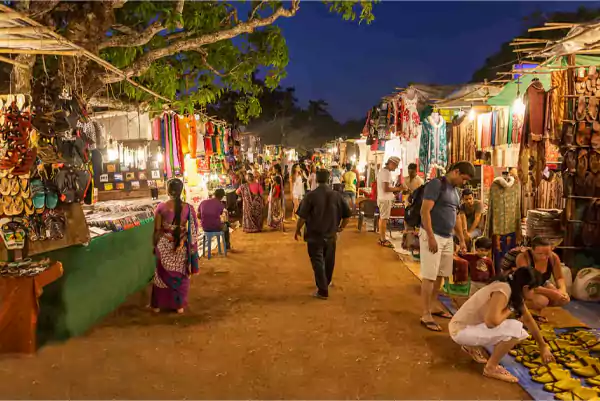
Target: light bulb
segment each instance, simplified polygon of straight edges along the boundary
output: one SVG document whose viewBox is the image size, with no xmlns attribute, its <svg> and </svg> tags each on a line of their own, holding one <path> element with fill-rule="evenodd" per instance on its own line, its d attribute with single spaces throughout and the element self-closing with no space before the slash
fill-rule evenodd
<svg viewBox="0 0 600 401">
<path fill-rule="evenodd" d="M 475 119 L 476 113 L 475 115 L 475 110 L 473 109 L 471 109 L 468 115 L 469 121 L 473 121 Z"/>
<path fill-rule="evenodd" d="M 525 106 L 521 97 L 519 95 L 515 100 L 513 104 L 513 108 L 516 113 L 519 114 L 524 114 L 525 110 Z"/>
</svg>

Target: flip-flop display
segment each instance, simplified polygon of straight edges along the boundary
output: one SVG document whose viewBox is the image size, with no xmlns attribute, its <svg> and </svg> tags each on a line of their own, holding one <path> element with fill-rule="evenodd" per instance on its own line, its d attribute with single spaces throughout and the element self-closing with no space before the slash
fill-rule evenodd
<svg viewBox="0 0 600 401">
<path fill-rule="evenodd" d="M 540 356 L 539 348 L 531 336 L 508 353 L 518 362 L 529 368 L 529 372 L 533 381 L 544 384 L 544 390 L 556 394 L 555 398 L 561 400 L 600 400 L 600 360 L 597 356 L 600 351 L 600 342 L 594 333 L 584 329 L 576 329 L 557 335 L 552 327 L 548 325 L 540 325 L 541 332 L 555 358 L 556 362 L 545 365 Z"/>
</svg>

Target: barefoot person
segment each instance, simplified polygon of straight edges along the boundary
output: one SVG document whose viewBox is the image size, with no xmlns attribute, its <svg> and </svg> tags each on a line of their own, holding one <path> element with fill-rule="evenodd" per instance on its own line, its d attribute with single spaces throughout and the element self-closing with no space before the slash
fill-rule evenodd
<svg viewBox="0 0 600 401">
<path fill-rule="evenodd" d="M 466 247 L 460 222 L 457 218 L 459 203 L 459 198 L 456 188 L 471 180 L 475 174 L 475 168 L 470 162 L 462 161 L 451 166 L 446 176 L 431 181 L 425 185 L 421 210 L 421 228 L 419 233 L 420 249 L 420 267 L 422 279 L 421 294 L 423 309 L 421 317 L 421 324 L 431 331 L 442 331 L 441 327 L 434 321 L 433 316 L 448 318 L 452 317 L 445 312 L 438 312 L 432 313 L 432 305 L 437 299 L 437 294 L 443 279 L 447 278 L 452 274 L 454 253 L 454 247 L 453 232 L 458 236 L 461 252 L 466 252 Z"/>
<path fill-rule="evenodd" d="M 328 184 L 330 173 L 326 170 L 318 170 L 317 175 L 317 181 L 319 185 L 315 190 L 308 193 L 299 206 L 297 213 L 299 217 L 296 229 L 295 241 L 301 236 L 303 227 L 306 223 L 306 232 L 305 239 L 307 243 L 308 251 L 314 273 L 317 290 L 314 296 L 321 299 L 328 299 L 328 290 L 331 283 L 335 264 L 335 257 L 337 236 L 346 226 L 351 215 L 350 208 L 340 193 L 330 188 Z"/>
<path fill-rule="evenodd" d="M 534 237 L 531 242 L 531 246 L 516 257 L 516 267 L 530 267 L 534 268 L 542 275 L 543 281 L 541 286 L 535 290 L 535 293 L 528 305 L 534 313 L 535 319 L 543 323 L 548 320 L 540 314 L 543 309 L 549 306 L 563 306 L 570 302 L 570 298 L 567 291 L 565 282 L 562 271 L 560 258 L 552 250 L 551 244 L 545 239 L 541 237 Z M 550 278 L 554 278 L 555 285 L 551 283 Z"/>
<path fill-rule="evenodd" d="M 156 312 L 167 310 L 182 313 L 187 305 L 187 298 L 190 282 L 190 276 L 198 271 L 197 226 L 196 213 L 192 206 L 182 201 L 183 182 L 178 179 L 170 179 L 167 185 L 167 191 L 170 199 L 158 205 L 155 212 L 155 222 L 153 239 L 154 251 L 156 258 L 156 268 L 153 280 L 151 307 Z"/>
<path fill-rule="evenodd" d="M 484 376 L 513 383 L 519 380 L 499 364 L 501 359 L 517 344 L 528 337 L 528 333 L 523 329 L 523 322 L 527 327 L 539 346 L 541 357 L 544 363 L 551 363 L 554 359 L 549 348 L 545 342 L 535 321 L 525 304 L 525 300 L 533 299 L 535 289 L 541 284 L 541 275 L 533 269 L 525 267 L 519 269 L 481 289 L 465 302 L 453 317 L 449 325 L 450 334 L 453 341 L 462 346 L 463 351 L 467 352 L 476 362 L 485 364 L 483 371 Z M 485 352 L 482 347 L 494 347 L 489 359 L 485 357 Z M 509 318 L 514 313 L 517 319 Z"/>
</svg>

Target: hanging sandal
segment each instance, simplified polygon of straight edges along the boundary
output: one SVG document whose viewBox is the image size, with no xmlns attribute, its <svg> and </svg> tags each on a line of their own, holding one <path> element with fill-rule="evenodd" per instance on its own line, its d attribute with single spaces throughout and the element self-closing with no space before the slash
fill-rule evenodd
<svg viewBox="0 0 600 401">
<path fill-rule="evenodd" d="M 16 196 L 20 193 L 21 189 L 19 180 L 17 177 L 14 177 L 10 178 L 10 196 Z"/>
<path fill-rule="evenodd" d="M 598 100 L 599 99 L 594 96 L 593 96 L 589 98 L 588 106 L 587 117 L 586 116 L 587 121 L 591 123 L 597 120 L 598 116 L 598 104 L 599 104 Z"/>
<path fill-rule="evenodd" d="M 571 146 L 575 144 L 575 123 L 565 122 L 563 125 L 562 134 L 563 142 L 565 146 Z"/>
<path fill-rule="evenodd" d="M 579 121 L 584 121 L 586 118 L 586 105 L 585 96 L 581 96 L 580 95 L 577 101 L 577 109 L 575 114 L 576 116 L 576 120 Z"/>
<path fill-rule="evenodd" d="M 576 144 L 579 146 L 586 147 L 591 144 L 592 126 L 583 122 L 579 122 L 576 137 Z"/>
</svg>

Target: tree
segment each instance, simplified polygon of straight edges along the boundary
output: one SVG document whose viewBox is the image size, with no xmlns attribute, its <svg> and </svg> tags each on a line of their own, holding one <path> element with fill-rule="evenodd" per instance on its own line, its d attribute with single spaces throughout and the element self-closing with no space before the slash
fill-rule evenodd
<svg viewBox="0 0 600 401">
<path fill-rule="evenodd" d="M 175 100 L 175 107 L 190 109 L 215 102 L 226 91 L 239 92 L 235 105 L 236 113 L 242 121 L 260 114 L 261 108 L 258 98 L 262 88 L 256 85 L 252 77 L 258 69 L 266 74 L 265 86 L 273 90 L 285 75 L 285 69 L 289 60 L 285 40 L 280 28 L 274 24 L 280 19 L 294 17 L 300 9 L 300 0 L 288 2 L 274 1 L 252 1 L 248 3 L 234 3 L 211 1 L 139 1 L 113 0 L 93 1 L 27 0 L 10 2 L 12 7 L 41 23 L 52 28 L 69 40 L 100 56 L 123 70 L 126 76 L 168 98 Z M 30 89 L 33 76 L 44 77 L 34 82 L 33 91 L 60 92 L 65 85 L 82 92 L 83 99 L 92 104 L 114 106 L 117 100 L 131 100 L 142 103 L 153 102 L 152 97 L 125 82 L 125 77 L 111 73 L 85 58 L 18 56 L 19 61 L 33 67 L 28 70 L 21 69 L 13 80 L 15 92 Z M 363 0 L 350 1 L 325 1 L 331 12 L 341 15 L 345 20 L 373 21 L 372 2 Z"/>
<path fill-rule="evenodd" d="M 487 58 L 485 64 L 472 75 L 472 82 L 482 82 L 486 79 L 490 81 L 498 78 L 497 72 L 505 72 L 509 70 L 513 64 L 517 64 L 521 62 L 527 62 L 520 60 L 519 54 L 512 51 L 517 47 L 508 44 L 511 42 L 505 42 L 501 47 L 500 51 Z M 600 9 L 589 9 L 581 6 L 576 12 L 557 12 L 550 15 L 537 12 L 524 19 L 524 25 L 528 28 L 541 26 L 546 22 L 559 22 L 570 23 L 592 21 L 600 16 Z M 535 32 L 528 32 L 526 28 L 520 37 L 553 40 L 561 39 L 566 34 L 565 30 L 551 30 Z M 524 45 L 524 47 L 535 47 L 535 45 Z"/>
</svg>

